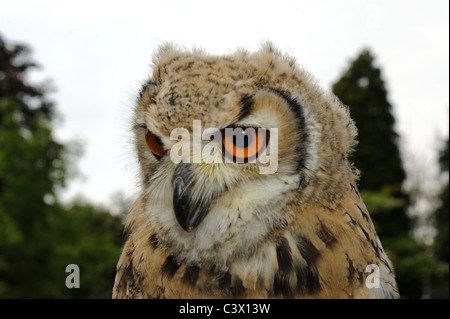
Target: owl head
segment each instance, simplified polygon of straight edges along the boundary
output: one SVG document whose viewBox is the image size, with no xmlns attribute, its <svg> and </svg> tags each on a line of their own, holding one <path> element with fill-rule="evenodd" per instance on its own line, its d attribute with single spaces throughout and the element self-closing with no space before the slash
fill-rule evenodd
<svg viewBox="0 0 450 319">
<path fill-rule="evenodd" d="M 288 225 L 293 213 L 314 204 L 332 208 L 338 202 L 349 180 L 355 180 L 357 173 L 347 159 L 355 145 L 356 129 L 346 108 L 331 94 L 324 91 L 306 71 L 297 65 L 295 59 L 278 51 L 269 42 L 254 54 L 241 50 L 229 55 L 221 56 L 210 55 L 200 50 L 184 50 L 169 44 L 161 46 L 153 59 L 153 74 L 140 91 L 135 112 L 134 127 L 143 193 L 147 203 L 143 211 L 152 227 L 158 230 L 158 240 L 174 250 L 177 259 L 208 262 L 215 265 L 226 265 L 233 256 L 249 254 L 258 243 L 278 229 Z"/>
</svg>

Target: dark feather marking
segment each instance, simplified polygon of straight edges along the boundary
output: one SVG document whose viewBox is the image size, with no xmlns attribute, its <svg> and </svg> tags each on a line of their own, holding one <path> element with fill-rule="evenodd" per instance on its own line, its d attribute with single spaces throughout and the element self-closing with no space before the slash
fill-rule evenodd
<svg viewBox="0 0 450 319">
<path fill-rule="evenodd" d="M 297 123 L 297 131 L 299 132 L 300 136 L 299 140 L 295 147 L 295 151 L 297 164 L 297 172 L 300 174 L 305 167 L 305 163 L 307 155 L 308 154 L 307 149 L 309 137 L 308 132 L 305 128 L 306 126 L 303 108 L 299 101 L 298 101 L 287 92 L 285 91 L 274 89 L 269 89 L 269 91 L 275 94 L 286 101 L 291 111 L 294 115 Z M 298 186 L 301 188 L 305 187 L 307 183 L 305 179 L 301 173 L 300 178 Z"/>
<path fill-rule="evenodd" d="M 357 223 L 356 222 L 351 215 L 347 212 L 345 212 L 344 215 L 347 215 L 349 217 L 350 221 L 346 223 L 350 223 L 352 226 L 356 226 Z"/>
<path fill-rule="evenodd" d="M 152 234 L 149 239 L 150 244 L 154 251 L 155 250 L 158 248 L 159 244 L 159 242 L 157 238 L 156 237 L 156 233 L 152 233 Z"/>
<path fill-rule="evenodd" d="M 357 223 L 359 227 L 362 231 L 367 241 L 370 241 L 370 239 L 369 235 L 365 229 L 360 225 L 362 224 Z"/>
<path fill-rule="evenodd" d="M 287 239 L 283 237 L 280 242 L 277 246 L 276 248 L 277 258 L 279 269 L 280 270 L 284 272 L 288 272 L 292 270 L 292 261 L 291 250 L 288 243 Z"/>
<path fill-rule="evenodd" d="M 297 282 L 296 291 L 303 293 L 313 294 L 321 289 L 321 287 L 316 267 L 311 267 L 297 264 L 295 268 L 297 278 Z"/>
<path fill-rule="evenodd" d="M 354 267 L 353 262 L 350 258 L 348 254 L 346 252 L 346 257 L 348 265 L 347 270 L 348 271 L 347 278 L 350 283 L 353 279 L 354 275 L 356 271 L 356 269 Z"/>
<path fill-rule="evenodd" d="M 174 259 L 174 257 L 173 255 L 169 255 L 164 262 L 162 266 L 162 273 L 170 279 L 171 279 L 178 270 L 180 266 L 180 264 L 177 264 Z"/>
<path fill-rule="evenodd" d="M 194 63 L 194 61 L 191 61 L 189 62 L 185 65 L 184 66 L 183 71 L 191 70 L 192 66 Z"/>
<path fill-rule="evenodd" d="M 237 297 L 241 296 L 245 289 L 242 284 L 242 282 L 240 278 L 236 276 L 234 277 L 228 272 L 226 272 L 219 277 L 218 283 L 219 285 L 219 289 L 223 291 L 225 297 Z"/>
<path fill-rule="evenodd" d="M 379 248 L 372 239 L 371 241 L 370 239 L 370 242 L 375 253 L 378 258 L 380 257 Z"/>
<path fill-rule="evenodd" d="M 122 280 L 125 279 L 127 281 L 132 280 L 133 275 L 132 270 L 133 272 L 133 264 L 131 259 L 129 263 L 124 268 L 122 276 Z"/>
<path fill-rule="evenodd" d="M 353 191 L 354 191 L 358 198 L 361 198 L 359 193 L 356 188 L 351 182 L 350 185 L 350 186 Z"/>
<path fill-rule="evenodd" d="M 296 238 L 296 243 L 301 255 L 305 260 L 308 266 L 316 266 L 315 264 L 317 260 L 320 256 L 320 252 L 318 250 L 311 242 L 308 238 L 304 237 L 301 235 L 297 235 Z"/>
<path fill-rule="evenodd" d="M 183 282 L 192 286 L 195 286 L 199 276 L 199 272 L 200 268 L 196 265 L 187 265 L 183 276 L 182 279 Z"/>
<path fill-rule="evenodd" d="M 298 248 L 301 255 L 306 262 L 306 265 L 298 264 L 296 265 L 295 269 L 297 277 L 297 290 L 301 292 L 306 292 L 312 294 L 316 292 L 321 289 L 321 287 L 316 263 L 319 257 L 320 257 L 320 253 L 310 240 L 306 238 L 301 235 L 297 235 L 295 239 Z"/>
<path fill-rule="evenodd" d="M 238 116 L 238 121 L 241 120 L 246 117 L 251 113 L 254 102 L 253 97 L 249 95 L 244 95 L 241 99 L 240 104 L 241 102 L 241 107 L 240 112 Z"/>
<path fill-rule="evenodd" d="M 156 87 L 157 85 L 152 80 L 148 80 L 148 81 L 144 83 L 144 84 L 141 88 L 139 93 L 139 97 L 142 98 L 147 89 L 151 86 L 152 86 Z"/>
<path fill-rule="evenodd" d="M 161 71 L 161 67 L 159 67 L 158 69 L 157 76 L 157 80 L 156 78 L 157 84 L 156 82 L 157 86 L 158 86 L 162 84 Z"/>
<path fill-rule="evenodd" d="M 366 219 L 367 223 L 369 220 L 368 216 L 362 209 L 359 205 L 355 204 L 359 210 L 361 214 L 365 221 Z"/>
<path fill-rule="evenodd" d="M 173 106 L 175 105 L 176 100 L 177 96 L 173 90 L 173 88 L 170 93 L 169 102 L 170 105 Z"/>
<path fill-rule="evenodd" d="M 139 287 L 137 287 L 136 282 L 136 272 L 131 259 L 130 262 L 125 269 L 124 276 L 126 276 L 127 290 L 127 296 L 133 298 L 139 290 Z"/>
<path fill-rule="evenodd" d="M 158 299 L 165 299 L 165 287 L 162 287 L 158 285 L 157 288 L 156 296 L 153 298 Z"/>
<path fill-rule="evenodd" d="M 245 289 L 240 278 L 236 276 L 233 279 L 232 277 L 231 293 L 233 297 L 238 297 L 242 295 L 245 290 Z"/>
<path fill-rule="evenodd" d="M 287 298 L 293 297 L 293 293 L 292 288 L 289 283 L 289 276 L 293 268 L 291 252 L 287 238 L 281 238 L 281 242 L 277 245 L 276 249 L 278 265 L 278 270 L 275 275 L 274 282 L 274 295 L 284 294 L 282 295 Z"/>
<path fill-rule="evenodd" d="M 129 250 L 127 250 L 126 255 L 128 257 L 131 259 L 132 259 L 132 256 L 134 252 L 134 248 L 133 248 Z"/>
<path fill-rule="evenodd" d="M 382 262 L 386 265 L 390 272 L 391 273 L 393 272 L 391 267 L 387 261 L 382 258 L 380 258 L 381 262 Z"/>
<path fill-rule="evenodd" d="M 331 249 L 333 246 L 337 241 L 335 237 L 325 225 L 321 222 L 320 221 L 319 228 L 316 232 L 320 240 L 325 244 L 327 248 Z"/>
<path fill-rule="evenodd" d="M 359 284 L 361 287 L 364 283 L 364 273 L 362 271 L 358 271 L 358 278 Z"/>
<path fill-rule="evenodd" d="M 219 278 L 218 282 L 219 288 L 220 290 L 229 291 L 231 287 L 231 275 L 228 271 L 227 273 L 222 274 Z"/>
<path fill-rule="evenodd" d="M 347 278 L 350 283 L 356 280 L 357 280 L 360 286 L 362 286 L 364 282 L 364 272 L 355 268 L 355 267 L 352 260 L 350 258 L 347 252 L 346 254 L 346 258 L 348 263 L 347 274 Z"/>
<path fill-rule="evenodd" d="M 135 130 L 135 131 L 139 129 L 142 129 L 147 130 L 147 128 L 146 124 L 143 123 L 139 124 L 133 125 L 133 130 Z"/>
</svg>

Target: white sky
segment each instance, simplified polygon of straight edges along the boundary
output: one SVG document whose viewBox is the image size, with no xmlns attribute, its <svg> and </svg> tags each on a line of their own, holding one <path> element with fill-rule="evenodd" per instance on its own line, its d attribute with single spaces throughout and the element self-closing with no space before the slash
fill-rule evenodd
<svg viewBox="0 0 450 319">
<path fill-rule="evenodd" d="M 179 44 L 202 47 L 213 53 L 230 53 L 240 46 L 253 50 L 258 48 L 261 41 L 271 40 L 282 50 L 296 57 L 299 62 L 315 75 L 321 85 L 328 89 L 363 47 L 370 48 L 383 72 L 397 121 L 397 129 L 402 139 L 402 149 L 407 160 L 411 157 L 432 163 L 439 138 L 448 135 L 449 79 L 449 2 L 445 0 L 399 1 L 328 0 L 316 1 L 247 1 L 241 0 L 211 1 L 80 1 L 67 1 L 0 0 L 0 34 L 8 41 L 28 44 L 33 50 L 32 58 L 43 67 L 35 79 L 51 79 L 56 89 L 52 96 L 63 119 L 56 132 L 61 140 L 81 139 L 84 143 L 84 154 L 76 164 L 84 177 L 73 180 L 64 194 L 66 200 L 79 193 L 97 203 L 109 203 L 113 192 L 120 190 L 129 196 L 134 195 L 137 168 L 130 143 L 129 121 L 132 114 L 133 102 L 143 80 L 147 77 L 152 53 L 159 44 L 169 41 Z"/>
</svg>

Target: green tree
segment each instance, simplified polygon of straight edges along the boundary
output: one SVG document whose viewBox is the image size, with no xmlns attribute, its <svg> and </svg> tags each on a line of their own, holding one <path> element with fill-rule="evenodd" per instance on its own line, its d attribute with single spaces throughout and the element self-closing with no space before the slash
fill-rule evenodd
<svg viewBox="0 0 450 319">
<path fill-rule="evenodd" d="M 388 99 L 388 95 L 381 71 L 375 64 L 374 58 L 369 50 L 364 49 L 350 64 L 338 81 L 333 84 L 332 89 L 342 102 L 348 106 L 352 117 L 355 121 L 358 129 L 358 139 L 359 143 L 352 159 L 355 165 L 361 172 L 361 178 L 359 184 L 360 191 L 370 212 L 379 236 L 388 254 L 392 260 L 397 274 L 397 280 L 402 297 L 410 297 L 417 298 L 422 296 L 424 280 L 429 274 L 431 267 L 426 245 L 418 242 L 411 236 L 414 225 L 407 213 L 410 202 L 409 196 L 401 189 L 406 176 L 403 166 L 398 144 L 399 137 L 395 130 L 395 119 L 392 112 L 392 106 Z"/>
<path fill-rule="evenodd" d="M 398 135 L 394 130 L 395 119 L 392 113 L 392 106 L 388 100 L 388 95 L 380 70 L 374 63 L 374 58 L 368 49 L 362 51 L 331 89 L 350 108 L 351 114 L 358 127 L 359 146 L 353 156 L 354 161 L 363 174 L 360 184 L 361 188 L 369 190 L 378 190 L 387 185 L 395 185 L 399 190 L 406 175 L 403 169 L 398 144 Z"/>
<path fill-rule="evenodd" d="M 442 175 L 444 179 L 444 185 L 439 196 L 440 206 L 436 211 L 434 215 L 434 222 L 437 232 L 434 242 L 433 250 L 437 263 L 433 273 L 432 288 L 432 297 L 437 298 L 449 298 L 449 183 L 448 179 L 449 175 L 449 139 L 447 138 L 445 145 L 441 151 L 439 161 Z"/>
<path fill-rule="evenodd" d="M 51 257 L 46 266 L 52 274 L 44 279 L 40 279 L 41 290 L 40 294 L 54 298 L 111 298 L 112 290 L 116 271 L 115 267 L 121 252 L 123 225 L 119 217 L 111 215 L 107 209 L 95 206 L 81 199 L 77 199 L 69 206 L 54 205 L 55 211 L 49 223 L 51 231 L 47 240 L 58 244 L 52 246 Z M 76 264 L 80 270 L 80 289 L 66 289 L 65 280 L 69 274 L 64 271 L 68 264 Z"/>
<path fill-rule="evenodd" d="M 104 297 L 110 295 L 114 278 L 115 266 L 120 253 L 121 231 L 121 220 L 111 215 L 104 209 L 78 202 L 69 207 L 60 204 L 57 196 L 58 190 L 65 186 L 73 156 L 70 144 L 63 145 L 56 140 L 52 133 L 55 114 L 55 107 L 48 97 L 48 89 L 44 86 L 30 84 L 27 80 L 27 73 L 38 66 L 30 58 L 30 51 L 25 45 L 8 45 L 0 36 L 0 298 L 37 298 Z M 78 264 L 81 272 L 81 289 L 67 289 L 65 285 L 65 269 L 68 264 Z"/>
<path fill-rule="evenodd" d="M 38 288 L 39 283 L 30 270 L 34 268 L 47 257 L 48 243 L 40 238 L 48 222 L 49 204 L 55 197 L 57 188 L 64 186 L 65 168 L 63 161 L 64 146 L 55 141 L 51 133 L 51 121 L 54 114 L 54 105 L 46 96 L 46 89 L 42 86 L 32 86 L 25 81 L 26 73 L 37 65 L 29 60 L 30 50 L 23 45 L 8 46 L 0 37 L 0 219 L 2 223 L 0 238 L 0 292 L 7 293 L 14 291 L 14 287 L 22 285 L 26 283 L 31 290 Z"/>
</svg>

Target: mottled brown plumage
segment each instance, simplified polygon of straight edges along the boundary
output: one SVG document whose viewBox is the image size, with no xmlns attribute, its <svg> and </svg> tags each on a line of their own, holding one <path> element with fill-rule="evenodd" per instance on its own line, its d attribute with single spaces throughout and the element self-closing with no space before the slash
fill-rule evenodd
<svg viewBox="0 0 450 319">
<path fill-rule="evenodd" d="M 137 104 L 134 125 L 138 157 L 141 169 L 142 192 L 134 204 L 127 220 L 129 235 L 118 264 L 113 298 L 398 298 L 393 268 L 380 243 L 367 210 L 357 190 L 357 171 L 347 160 L 355 145 L 356 129 L 345 107 L 332 95 L 322 90 L 308 73 L 299 67 L 294 60 L 267 44 L 257 53 L 241 51 L 225 56 L 209 55 L 201 51 L 182 50 L 170 45 L 163 46 L 154 57 L 153 77 L 143 86 Z M 204 129 L 213 127 L 223 131 L 231 127 L 276 129 L 265 141 L 268 153 L 276 156 L 276 170 L 270 173 L 261 173 L 262 155 L 253 163 L 208 163 L 201 156 L 201 149 L 216 142 L 205 138 L 197 150 L 194 143 L 180 144 L 179 131 L 170 138 L 176 128 L 184 128 L 193 141 L 196 136 L 195 120 Z M 173 162 L 171 149 L 185 144 L 191 152 L 183 155 L 183 163 Z M 222 159 L 227 150 L 219 146 L 214 152 L 215 159 Z"/>
</svg>

